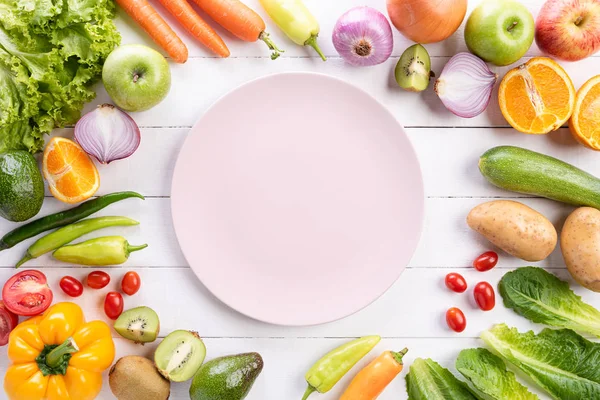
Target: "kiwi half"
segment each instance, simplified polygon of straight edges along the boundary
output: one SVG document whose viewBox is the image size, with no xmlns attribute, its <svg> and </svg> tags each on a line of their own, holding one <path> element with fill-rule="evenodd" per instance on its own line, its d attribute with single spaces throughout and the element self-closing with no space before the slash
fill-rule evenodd
<svg viewBox="0 0 600 400">
<path fill-rule="evenodd" d="M 160 323 L 157 313 L 149 307 L 141 306 L 126 311 L 121 314 L 115 322 L 114 327 L 117 332 L 123 337 L 138 343 L 146 343 L 155 341 L 158 335 L 160 328 Z"/>
<path fill-rule="evenodd" d="M 175 382 L 182 382 L 192 378 L 204 361 L 206 353 L 205 345 L 196 332 L 181 330 L 177 330 L 165 337 L 156 350 L 154 356 L 155 364 L 159 372 L 166 378 Z"/>
<path fill-rule="evenodd" d="M 415 44 L 406 49 L 401 56 L 395 68 L 395 77 L 399 86 L 408 91 L 419 92 L 425 90 L 429 84 L 431 69 L 430 57 L 426 49 L 421 44 Z"/>
<path fill-rule="evenodd" d="M 118 400 L 165 400 L 169 398 L 170 392 L 170 382 L 161 375 L 158 372 L 151 360 L 140 356 L 125 356 L 117 361 L 110 370 L 109 375 L 109 385 L 112 392 Z"/>
</svg>

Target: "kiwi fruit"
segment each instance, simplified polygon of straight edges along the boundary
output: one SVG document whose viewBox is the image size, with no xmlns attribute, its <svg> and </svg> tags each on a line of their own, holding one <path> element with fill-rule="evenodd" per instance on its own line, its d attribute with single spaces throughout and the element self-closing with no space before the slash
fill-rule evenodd
<svg viewBox="0 0 600 400">
<path fill-rule="evenodd" d="M 401 56 L 395 68 L 395 78 L 399 86 L 408 91 L 419 92 L 424 90 L 428 87 L 431 73 L 431 66 L 430 57 L 426 49 L 421 44 L 415 44 L 406 49 Z"/>
<path fill-rule="evenodd" d="M 165 400 L 169 398 L 170 394 L 170 382 L 161 375 L 157 370 L 153 362 L 145 357 L 137 356 L 126 356 L 119 359 L 111 368 L 109 372 L 109 385 L 114 396 L 119 400 Z"/>
<path fill-rule="evenodd" d="M 178 330 L 171 333 L 160 343 L 155 352 L 154 358 L 157 369 L 165 378 L 175 382 L 183 382 L 191 379 L 196 372 L 200 367 L 205 359 L 206 351 L 205 345 L 196 332 L 183 330 Z"/>
<path fill-rule="evenodd" d="M 160 323 L 157 313 L 149 307 L 141 306 L 126 311 L 121 314 L 115 322 L 114 327 L 117 332 L 123 337 L 138 343 L 146 343 L 155 341 L 160 329 Z"/>
</svg>

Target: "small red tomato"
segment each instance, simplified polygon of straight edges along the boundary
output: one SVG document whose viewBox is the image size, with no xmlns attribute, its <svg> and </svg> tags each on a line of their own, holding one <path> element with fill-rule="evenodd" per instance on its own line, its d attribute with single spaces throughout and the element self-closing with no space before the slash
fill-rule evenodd
<svg viewBox="0 0 600 400">
<path fill-rule="evenodd" d="M 481 310 L 486 311 L 492 310 L 495 306 L 495 293 L 493 287 L 489 283 L 485 282 L 479 282 L 475 287 L 473 292 L 475 300 L 477 304 Z"/>
<path fill-rule="evenodd" d="M 138 292 L 141 285 L 141 281 L 139 275 L 133 271 L 128 271 L 124 276 L 121 283 L 122 291 L 128 295 L 133 295 Z"/>
<path fill-rule="evenodd" d="M 19 272 L 8 279 L 2 290 L 2 298 L 7 309 L 15 314 L 25 316 L 34 316 L 42 313 L 52 304 L 53 294 L 47 283 L 47 278 L 42 272 L 34 270 L 26 270 Z"/>
<path fill-rule="evenodd" d="M 463 276 L 457 273 L 448 273 L 445 278 L 445 285 L 451 290 L 458 293 L 464 293 L 467 289 L 467 285 L 466 281 Z"/>
<path fill-rule="evenodd" d="M 90 288 L 95 289 L 100 289 L 105 287 L 109 284 L 110 280 L 110 276 L 106 272 L 100 271 L 93 271 L 88 275 L 87 280 L 87 284 Z"/>
<path fill-rule="evenodd" d="M 104 304 L 105 313 L 109 319 L 116 320 L 120 316 L 123 311 L 124 306 L 123 302 L 123 298 L 121 294 L 117 292 L 109 292 L 106 296 Z"/>
<path fill-rule="evenodd" d="M 59 285 L 66 294 L 71 297 L 80 297 L 83 292 L 83 286 L 80 281 L 75 278 L 71 276 L 65 276 L 60 280 Z"/>
<path fill-rule="evenodd" d="M 448 325 L 453 331 L 457 332 L 461 332 L 465 330 L 466 326 L 466 319 L 464 313 L 458 308 L 454 307 L 447 310 L 446 315 L 446 321 Z"/>
<path fill-rule="evenodd" d="M 489 270 L 495 267 L 498 261 L 498 254 L 493 251 L 489 251 L 482 254 L 476 258 L 473 262 L 473 267 L 480 272 L 484 272 Z"/>
</svg>

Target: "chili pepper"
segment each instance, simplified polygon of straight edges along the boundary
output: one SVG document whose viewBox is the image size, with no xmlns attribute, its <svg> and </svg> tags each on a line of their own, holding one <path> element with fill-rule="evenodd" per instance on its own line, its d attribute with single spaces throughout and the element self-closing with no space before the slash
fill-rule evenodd
<svg viewBox="0 0 600 400">
<path fill-rule="evenodd" d="M 129 191 L 127 192 L 118 192 L 99 197 L 85 202 L 74 208 L 46 216 L 21 226 L 10 232 L 0 239 L 0 251 L 10 248 L 27 239 L 38 235 L 43 232 L 71 224 L 89 216 L 108 206 L 109 205 L 122 200 L 135 197 L 143 200 L 146 198 L 138 193 Z"/>
<path fill-rule="evenodd" d="M 313 392 L 325 393 L 332 389 L 337 382 L 362 358 L 375 347 L 382 338 L 379 336 L 366 336 L 347 343 L 329 352 L 314 364 L 305 375 L 308 387 L 304 394 L 302 400 L 306 400 Z"/>
<path fill-rule="evenodd" d="M 120 236 L 105 236 L 76 244 L 63 246 L 53 252 L 53 256 L 58 260 L 69 263 L 73 263 L 83 265 L 96 265 L 100 266 L 115 265 L 121 264 L 127 261 L 131 252 L 138 251 L 148 247 L 148 245 L 132 246 L 128 243 L 126 239 Z"/>
<path fill-rule="evenodd" d="M 320 29 L 319 23 L 306 7 L 302 0 L 260 0 L 260 2 L 268 14 L 284 33 L 294 42 L 299 45 L 313 47 L 325 62 L 326 58 L 322 52 L 318 45 L 317 40 Z"/>
<path fill-rule="evenodd" d="M 346 390 L 340 398 L 340 400 L 376 400 L 385 388 L 403 369 L 403 363 L 402 358 L 408 351 L 407 347 L 399 352 L 386 351 L 371 362 L 355 376 Z"/>
<path fill-rule="evenodd" d="M 39 239 L 29 247 L 26 254 L 16 265 L 16 269 L 29 260 L 36 258 L 44 254 L 59 248 L 88 233 L 101 229 L 114 226 L 128 226 L 137 225 L 140 223 L 127 217 L 111 216 L 83 220 L 61 228 Z"/>
</svg>

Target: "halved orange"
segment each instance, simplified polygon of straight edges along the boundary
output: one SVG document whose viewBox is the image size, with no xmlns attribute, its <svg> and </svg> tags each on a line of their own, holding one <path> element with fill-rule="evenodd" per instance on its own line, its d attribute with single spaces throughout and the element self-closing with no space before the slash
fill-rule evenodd
<svg viewBox="0 0 600 400">
<path fill-rule="evenodd" d="M 44 176 L 48 183 L 51 192 L 55 198 L 67 203 L 75 203 L 83 201 L 89 198 L 98 190 L 100 183 L 100 179 L 98 171 L 92 160 L 78 144 L 68 139 L 60 137 L 55 137 L 50 140 L 45 149 L 43 157 L 43 164 L 42 169 Z"/>
<path fill-rule="evenodd" d="M 600 150 L 600 75 L 597 75 L 586 82 L 578 91 L 575 102 L 574 110 L 569 123 L 570 130 L 575 139 L 585 146 L 594 150 Z"/>
<path fill-rule="evenodd" d="M 572 113 L 575 101 L 575 90 L 571 79 L 560 65 L 548 57 L 535 57 L 525 63 L 511 70 L 504 77 L 499 88 L 499 104 L 503 115 L 509 124 L 521 132 L 535 134 L 545 134 L 559 128 L 568 120 Z"/>
</svg>

